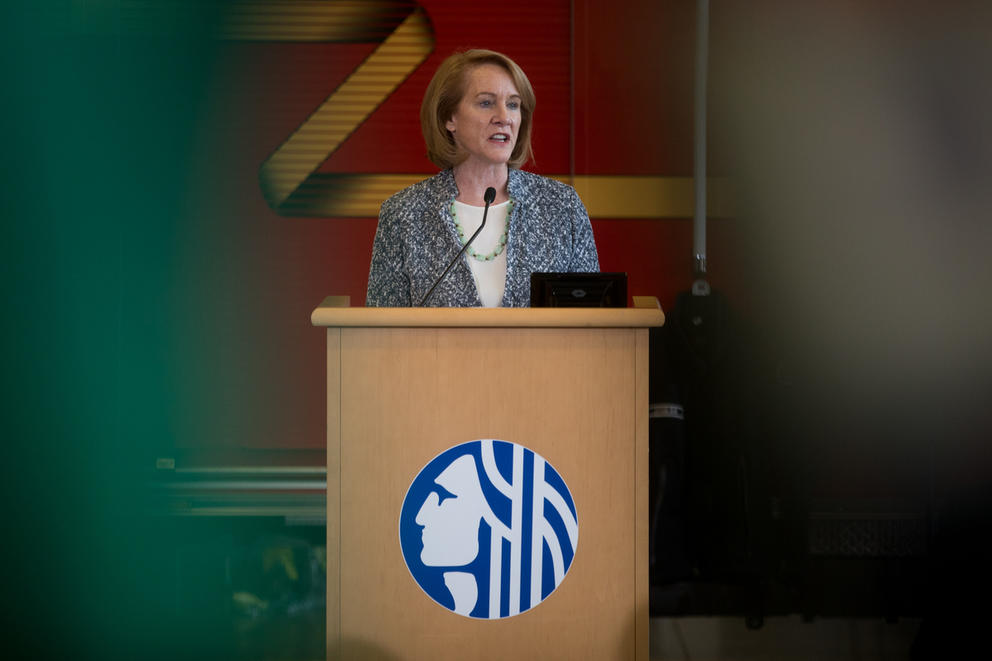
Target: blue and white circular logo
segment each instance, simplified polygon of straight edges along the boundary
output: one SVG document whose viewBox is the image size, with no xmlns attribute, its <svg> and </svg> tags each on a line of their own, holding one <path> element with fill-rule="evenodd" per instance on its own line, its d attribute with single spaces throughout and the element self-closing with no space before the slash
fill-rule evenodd
<svg viewBox="0 0 992 661">
<path fill-rule="evenodd" d="M 518 444 L 500 440 L 475 440 L 452 447 L 429 462 L 413 481 L 405 497 L 400 515 L 399 532 L 403 555 L 411 575 L 432 600 L 452 611 L 471 618 L 496 619 L 513 616 L 537 606 L 560 585 L 574 558 L 578 539 L 578 522 L 574 501 L 563 479 L 543 457 Z"/>
</svg>

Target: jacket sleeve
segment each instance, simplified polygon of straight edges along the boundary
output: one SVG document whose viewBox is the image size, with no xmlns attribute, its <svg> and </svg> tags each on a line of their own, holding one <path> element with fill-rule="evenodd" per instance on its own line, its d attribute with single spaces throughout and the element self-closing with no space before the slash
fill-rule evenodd
<svg viewBox="0 0 992 661">
<path fill-rule="evenodd" d="M 598 255 L 590 220 L 586 208 L 574 188 L 570 188 L 572 213 L 571 214 L 573 243 L 572 258 L 569 271 L 574 272 L 599 272 Z"/>
<path fill-rule="evenodd" d="M 367 292 L 366 307 L 411 307 L 410 292 L 410 283 L 404 264 L 404 237 L 402 217 L 396 211 L 397 207 L 390 198 L 381 207 L 373 245 Z"/>
</svg>

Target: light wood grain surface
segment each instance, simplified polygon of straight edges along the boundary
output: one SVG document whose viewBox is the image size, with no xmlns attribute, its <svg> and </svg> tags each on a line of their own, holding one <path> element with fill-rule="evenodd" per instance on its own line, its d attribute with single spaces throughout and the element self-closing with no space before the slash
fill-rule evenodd
<svg viewBox="0 0 992 661">
<path fill-rule="evenodd" d="M 330 658 L 437 659 L 648 659 L 647 424 L 648 420 L 647 327 L 664 319 L 660 310 L 561 310 L 556 324 L 510 324 L 504 314 L 484 315 L 489 321 L 477 326 L 465 322 L 472 312 L 533 313 L 539 310 L 395 310 L 405 320 L 393 327 L 392 316 L 371 314 L 362 322 L 328 327 L 328 653 Z M 505 620 L 483 621 L 461 617 L 434 603 L 418 586 L 404 563 L 398 537 L 399 513 L 408 487 L 427 462 L 453 445 L 486 437 L 512 441 L 541 454 L 562 475 L 574 498 L 579 520 L 579 540 L 573 564 L 559 588 L 535 608 Z M 625 312 L 656 313 L 640 327 L 622 327 L 611 319 Z M 436 317 L 453 313 L 447 328 Z M 434 319 L 415 328 L 412 320 Z"/>
</svg>

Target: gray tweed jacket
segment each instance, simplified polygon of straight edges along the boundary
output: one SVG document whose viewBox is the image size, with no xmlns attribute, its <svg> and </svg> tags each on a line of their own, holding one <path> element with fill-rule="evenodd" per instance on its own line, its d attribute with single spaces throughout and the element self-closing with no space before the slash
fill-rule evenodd
<svg viewBox="0 0 992 661">
<path fill-rule="evenodd" d="M 366 302 L 367 306 L 395 307 L 417 306 L 461 247 L 449 209 L 458 192 L 453 172 L 449 169 L 396 193 L 382 204 L 374 241 Z M 598 256 L 588 215 L 578 195 L 572 187 L 554 180 L 516 169 L 509 169 L 508 192 L 514 203 L 508 224 L 506 287 L 502 302 L 503 307 L 526 307 L 530 301 L 530 276 L 532 272 L 599 272 Z M 482 306 L 465 253 L 434 292 L 427 305 L 437 307 L 474 307 Z"/>
</svg>

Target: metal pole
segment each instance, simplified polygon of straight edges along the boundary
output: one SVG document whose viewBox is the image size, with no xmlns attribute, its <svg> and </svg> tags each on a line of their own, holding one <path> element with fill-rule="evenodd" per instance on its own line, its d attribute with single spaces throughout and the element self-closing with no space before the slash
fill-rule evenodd
<svg viewBox="0 0 992 661">
<path fill-rule="evenodd" d="M 693 234 L 694 270 L 698 277 L 705 275 L 707 269 L 706 258 L 706 222 L 707 218 L 706 199 L 707 168 L 706 164 L 707 142 L 706 138 L 708 46 L 709 36 L 709 0 L 697 0 L 697 29 L 695 67 L 694 132 L 694 205 Z"/>
</svg>

